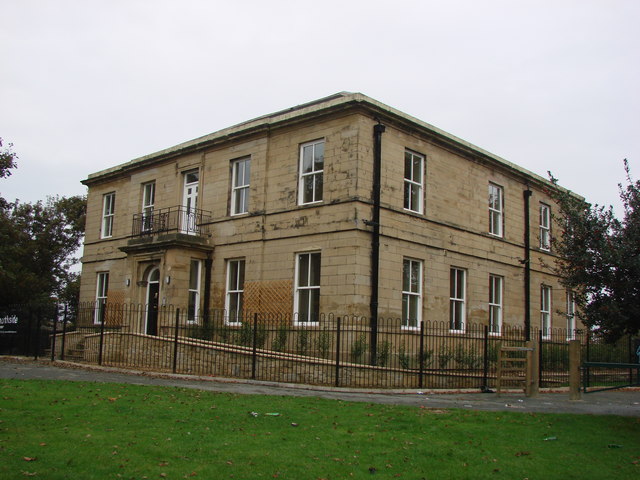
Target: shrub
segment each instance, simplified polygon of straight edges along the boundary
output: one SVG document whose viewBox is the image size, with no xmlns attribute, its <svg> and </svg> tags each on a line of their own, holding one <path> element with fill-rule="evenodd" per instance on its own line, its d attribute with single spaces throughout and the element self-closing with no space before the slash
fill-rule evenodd
<svg viewBox="0 0 640 480">
<path fill-rule="evenodd" d="M 331 339 L 330 335 L 328 331 L 325 330 L 321 332 L 316 340 L 316 347 L 319 353 L 322 358 L 328 358 L 330 349 Z"/>
<path fill-rule="evenodd" d="M 363 357 L 368 348 L 366 341 L 366 336 L 364 333 L 351 345 L 351 357 L 353 362 L 358 363 L 362 363 Z"/>
<path fill-rule="evenodd" d="M 286 348 L 287 344 L 288 332 L 286 325 L 280 325 L 277 330 L 275 338 L 272 344 L 272 349 L 277 352 L 283 352 Z"/>
<path fill-rule="evenodd" d="M 384 341 L 379 347 L 376 353 L 376 364 L 382 367 L 386 366 L 388 362 L 390 353 L 391 345 L 389 341 Z"/>
</svg>

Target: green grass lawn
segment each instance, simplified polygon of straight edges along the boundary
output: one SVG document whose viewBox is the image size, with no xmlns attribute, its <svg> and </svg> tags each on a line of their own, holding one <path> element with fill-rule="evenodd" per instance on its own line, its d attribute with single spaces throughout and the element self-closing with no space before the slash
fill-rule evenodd
<svg viewBox="0 0 640 480">
<path fill-rule="evenodd" d="M 640 479 L 640 419 L 623 417 L 439 410 L 304 398 L 222 394 L 183 389 L 95 383 L 0 380 L 0 479 L 32 477 L 47 479 L 193 479 L 252 478 L 307 479 L 395 478 L 414 479 L 554 479 Z"/>
</svg>

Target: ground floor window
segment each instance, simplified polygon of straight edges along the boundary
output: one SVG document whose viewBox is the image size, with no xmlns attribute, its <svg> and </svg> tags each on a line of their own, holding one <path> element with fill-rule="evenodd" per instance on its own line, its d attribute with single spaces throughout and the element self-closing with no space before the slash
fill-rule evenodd
<svg viewBox="0 0 640 480">
<path fill-rule="evenodd" d="M 450 330 L 457 332 L 463 332 L 465 327 L 465 306 L 466 288 L 465 283 L 466 271 L 459 268 L 450 268 Z"/>
<path fill-rule="evenodd" d="M 422 262 L 417 260 L 407 259 L 403 259 L 403 266 L 402 295 L 402 328 L 415 329 L 419 327 L 421 321 L 422 301 Z"/>
<path fill-rule="evenodd" d="M 575 308 L 576 310 L 575 301 L 575 295 L 573 291 L 568 290 L 566 293 L 566 306 L 567 328 L 567 340 L 574 340 L 575 338 L 576 321 L 575 320 Z"/>
<path fill-rule="evenodd" d="M 190 265 L 189 287 L 188 296 L 188 322 L 197 322 L 200 308 L 200 296 L 201 274 L 201 260 L 191 260 Z"/>
<path fill-rule="evenodd" d="M 542 334 L 542 338 L 550 338 L 551 332 L 551 286 L 541 285 L 541 294 L 540 313 L 541 317 L 540 324 Z"/>
<path fill-rule="evenodd" d="M 108 290 L 109 280 L 109 272 L 99 272 L 97 275 L 96 302 L 96 307 L 94 319 L 94 323 L 99 324 L 103 321 L 106 310 L 106 306 Z"/>
<path fill-rule="evenodd" d="M 313 324 L 319 322 L 320 276 L 321 260 L 321 256 L 319 252 L 312 253 L 302 253 L 297 255 L 295 278 L 295 289 L 294 308 L 295 324 Z"/>
<path fill-rule="evenodd" d="M 489 333 L 495 335 L 501 335 L 503 300 L 503 277 L 495 275 L 489 275 Z"/>
<path fill-rule="evenodd" d="M 244 294 L 245 260 L 227 260 L 227 289 L 225 309 L 226 313 L 225 319 L 228 324 L 240 324 L 242 321 L 242 317 Z"/>
</svg>

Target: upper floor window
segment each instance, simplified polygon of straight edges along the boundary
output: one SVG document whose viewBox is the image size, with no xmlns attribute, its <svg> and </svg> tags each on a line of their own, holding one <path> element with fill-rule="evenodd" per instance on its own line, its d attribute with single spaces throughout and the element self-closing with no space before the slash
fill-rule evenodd
<svg viewBox="0 0 640 480">
<path fill-rule="evenodd" d="M 405 151 L 404 170 L 404 209 L 419 213 L 423 213 L 423 204 L 424 164 L 425 156 L 409 151 Z"/>
<path fill-rule="evenodd" d="M 450 330 L 457 332 L 464 332 L 465 324 L 465 313 L 466 291 L 465 281 L 466 271 L 458 268 L 450 268 Z"/>
<path fill-rule="evenodd" d="M 495 275 L 489 275 L 489 333 L 496 335 L 501 335 L 503 299 L 503 277 Z"/>
<path fill-rule="evenodd" d="M 403 259 L 402 304 L 402 328 L 418 328 L 421 322 L 422 300 L 422 262 L 410 259 Z"/>
<path fill-rule="evenodd" d="M 299 189 L 299 205 L 320 202 L 323 198 L 323 181 L 324 159 L 324 140 L 320 140 L 301 145 L 300 150 Z"/>
<path fill-rule="evenodd" d="M 201 269 L 202 261 L 192 259 L 190 263 L 189 289 L 188 292 L 188 307 L 187 311 L 188 315 L 187 320 L 190 322 L 197 322 L 200 308 L 200 296 L 201 274 Z"/>
<path fill-rule="evenodd" d="M 313 253 L 302 253 L 297 255 L 296 268 L 294 308 L 294 312 L 296 317 L 295 324 L 317 324 L 319 321 L 320 278 L 321 260 L 321 254 L 317 252 Z"/>
<path fill-rule="evenodd" d="M 248 209 L 250 177 L 250 157 L 232 161 L 232 180 L 231 203 L 231 215 L 237 215 L 247 213 Z"/>
<path fill-rule="evenodd" d="M 540 326 L 542 333 L 542 338 L 550 339 L 551 333 L 551 286 L 541 285 L 541 298 L 540 309 L 541 315 Z"/>
<path fill-rule="evenodd" d="M 244 293 L 245 260 L 227 260 L 227 287 L 225 307 L 226 313 L 225 319 L 228 324 L 240 324 L 242 321 Z"/>
<path fill-rule="evenodd" d="M 503 188 L 490 182 L 488 189 L 489 211 L 489 233 L 501 237 L 503 236 L 503 212 L 504 208 L 503 193 Z"/>
<path fill-rule="evenodd" d="M 550 231 L 551 225 L 551 211 L 549 206 L 541 202 L 539 211 L 540 213 L 539 239 L 540 241 L 540 249 L 549 251 L 551 247 L 551 235 Z"/>
<path fill-rule="evenodd" d="M 146 232 L 152 229 L 153 225 L 153 214 L 155 203 L 155 189 L 156 185 L 155 182 L 151 182 L 143 184 L 142 201 L 142 215 L 143 219 L 142 226 L 142 230 Z"/>
<path fill-rule="evenodd" d="M 115 193 L 114 192 L 103 195 L 103 212 L 102 219 L 101 238 L 107 238 L 112 237 L 113 233 L 113 226 L 115 210 Z"/>
</svg>

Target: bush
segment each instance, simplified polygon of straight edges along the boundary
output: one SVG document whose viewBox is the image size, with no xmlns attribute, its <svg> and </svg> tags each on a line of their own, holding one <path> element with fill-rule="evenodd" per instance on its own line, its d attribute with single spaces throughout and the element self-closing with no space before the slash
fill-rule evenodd
<svg viewBox="0 0 640 480">
<path fill-rule="evenodd" d="M 390 353 L 391 345 L 389 341 L 384 341 L 379 347 L 376 353 L 376 363 L 378 366 L 385 367 L 388 362 Z"/>
<path fill-rule="evenodd" d="M 366 336 L 364 333 L 351 345 L 351 358 L 353 362 L 358 363 L 362 363 L 363 357 L 366 352 L 368 348 L 368 344 L 366 342 Z"/>
<path fill-rule="evenodd" d="M 329 357 L 329 353 L 331 342 L 331 337 L 328 331 L 325 330 L 321 332 L 316 340 L 316 347 L 321 357 L 325 359 Z"/>
<path fill-rule="evenodd" d="M 297 353 L 301 355 L 305 355 L 308 353 L 309 345 L 310 345 L 309 332 L 307 329 L 303 328 L 298 330 L 298 334 L 296 343 L 297 345 Z"/>
<path fill-rule="evenodd" d="M 277 330 L 275 339 L 273 341 L 272 345 L 272 349 L 277 352 L 283 352 L 286 348 L 287 344 L 288 332 L 286 325 L 280 325 Z"/>
</svg>

